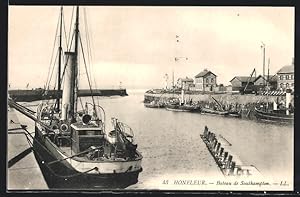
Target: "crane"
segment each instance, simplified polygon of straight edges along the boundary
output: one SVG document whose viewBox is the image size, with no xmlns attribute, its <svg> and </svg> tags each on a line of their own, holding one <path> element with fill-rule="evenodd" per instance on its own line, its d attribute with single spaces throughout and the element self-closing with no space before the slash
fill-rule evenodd
<svg viewBox="0 0 300 197">
<path fill-rule="evenodd" d="M 255 67 L 250 76 L 250 78 L 248 78 L 247 83 L 243 91 L 243 94 L 245 92 L 249 84 L 250 80 L 251 80 L 254 73 L 255 73 L 255 78 L 256 76 L 256 70 Z"/>
</svg>

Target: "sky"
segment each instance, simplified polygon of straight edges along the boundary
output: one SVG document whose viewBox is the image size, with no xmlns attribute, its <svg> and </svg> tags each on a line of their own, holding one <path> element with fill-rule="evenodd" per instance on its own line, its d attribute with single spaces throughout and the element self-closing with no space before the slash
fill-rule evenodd
<svg viewBox="0 0 300 197">
<path fill-rule="evenodd" d="M 164 7 L 152 6 L 91 6 L 80 8 L 80 32 L 84 47 L 87 48 L 86 40 L 90 40 L 91 55 L 90 68 L 94 85 L 98 88 L 117 88 L 122 81 L 122 87 L 143 89 L 164 87 L 165 81 L 164 77 L 167 72 L 171 84 L 173 70 L 175 79 L 182 77 L 193 77 L 206 68 L 216 74 L 218 84 L 229 85 L 231 79 L 235 76 L 249 76 L 255 67 L 258 75 L 263 73 L 263 51 L 260 44 L 265 43 L 266 57 L 266 74 L 267 72 L 268 59 L 270 59 L 270 74 L 275 74 L 282 66 L 291 64 L 294 56 L 294 7 L 238 7 L 170 6 Z M 26 88 L 27 83 L 32 88 L 43 87 L 46 83 L 50 65 L 53 48 L 58 49 L 55 35 L 61 7 L 55 6 L 9 6 L 8 52 L 8 82 L 11 88 Z M 68 35 L 73 6 L 65 6 L 64 13 L 66 35 Z M 80 79 L 80 87 L 87 89 L 88 85 L 84 69 L 83 59 L 81 56 Z M 189 59 L 181 58 L 175 62 L 174 57 L 186 57 Z M 90 39 L 85 39 L 88 31 Z"/>
</svg>

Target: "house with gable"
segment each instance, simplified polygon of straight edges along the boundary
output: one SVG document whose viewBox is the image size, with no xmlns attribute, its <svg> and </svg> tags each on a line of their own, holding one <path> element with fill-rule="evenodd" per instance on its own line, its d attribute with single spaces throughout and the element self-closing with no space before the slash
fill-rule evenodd
<svg viewBox="0 0 300 197">
<path fill-rule="evenodd" d="M 217 85 L 217 75 L 216 75 L 210 71 L 206 69 L 204 69 L 204 70 L 195 76 L 195 90 L 198 91 L 214 91 L 214 90 Z"/>
</svg>

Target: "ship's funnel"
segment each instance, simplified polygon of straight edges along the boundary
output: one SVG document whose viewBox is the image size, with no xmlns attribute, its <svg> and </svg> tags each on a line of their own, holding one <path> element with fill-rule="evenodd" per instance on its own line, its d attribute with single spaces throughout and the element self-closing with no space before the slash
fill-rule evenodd
<svg viewBox="0 0 300 197">
<path fill-rule="evenodd" d="M 73 52 L 65 52 L 66 65 L 64 77 L 63 91 L 62 98 L 62 113 L 61 120 L 65 120 L 69 119 L 72 114 L 74 113 L 74 96 L 75 76 L 75 72 L 76 54 Z"/>
</svg>

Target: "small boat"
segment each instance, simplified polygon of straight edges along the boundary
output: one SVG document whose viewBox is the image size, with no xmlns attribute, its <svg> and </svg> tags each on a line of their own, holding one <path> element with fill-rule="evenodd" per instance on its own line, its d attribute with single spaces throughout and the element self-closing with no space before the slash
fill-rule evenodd
<svg viewBox="0 0 300 197">
<path fill-rule="evenodd" d="M 239 118 L 241 117 L 241 115 L 239 111 L 229 111 L 228 114 L 229 116 Z"/>
<path fill-rule="evenodd" d="M 162 102 L 152 101 L 149 103 L 144 103 L 144 106 L 148 108 L 161 108 L 165 107 L 164 103 Z"/>
<path fill-rule="evenodd" d="M 83 103 L 78 97 L 78 90 L 79 50 L 81 41 L 79 31 L 79 7 L 77 6 L 74 32 L 71 47 L 65 53 L 65 65 L 62 75 L 58 72 L 58 91 L 63 77 L 62 100 L 58 97 L 55 103 L 51 105 L 50 101 L 43 101 L 37 108 L 35 127 L 35 134 L 33 142 L 33 147 L 35 155 L 45 179 L 50 188 L 76 189 L 123 188 L 133 184 L 137 183 L 139 174 L 142 170 L 141 162 L 143 157 L 137 150 L 137 144 L 135 144 L 133 139 L 134 135 L 130 127 L 115 118 L 111 118 L 112 129 L 108 129 L 109 124 L 107 124 L 104 108 L 96 104 L 92 95 L 92 103 Z M 79 102 L 82 106 L 79 110 Z M 61 45 L 59 49 L 62 54 Z M 61 7 L 61 17 L 63 9 Z M 60 72 L 60 60 L 59 62 L 59 70 Z"/>
<path fill-rule="evenodd" d="M 283 123 L 293 123 L 294 121 L 294 112 L 289 107 L 291 104 L 291 91 L 292 90 L 288 89 L 286 91 L 286 97 L 285 106 L 281 106 L 278 110 L 277 104 L 278 106 L 278 101 L 273 101 L 273 109 L 270 109 L 269 106 L 268 106 L 263 103 L 256 106 L 255 105 L 254 113 L 257 119 L 260 120 L 272 122 Z"/>
<path fill-rule="evenodd" d="M 200 109 L 200 112 L 202 113 L 209 114 L 218 115 L 222 115 L 226 116 L 224 115 L 229 115 L 229 112 L 227 111 L 223 111 L 207 108 L 204 107 Z"/>
<path fill-rule="evenodd" d="M 184 91 L 182 88 L 181 93 L 181 99 L 175 98 L 170 99 L 165 106 L 166 110 L 172 111 L 183 112 L 190 112 L 199 110 L 199 106 L 192 104 L 192 102 L 186 102 L 185 98 L 184 97 Z"/>
<path fill-rule="evenodd" d="M 197 106 L 186 104 L 181 104 L 183 105 L 177 104 L 172 104 L 168 103 L 170 104 L 166 104 L 165 108 L 170 111 L 188 112 L 190 112 L 195 111 L 199 109 Z"/>
<path fill-rule="evenodd" d="M 268 121 L 282 123 L 293 123 L 294 119 L 294 115 L 292 114 L 287 115 L 286 112 L 286 110 L 266 110 L 259 108 L 261 107 L 256 106 L 255 109 L 255 115 L 257 119 L 265 121 Z"/>
</svg>

